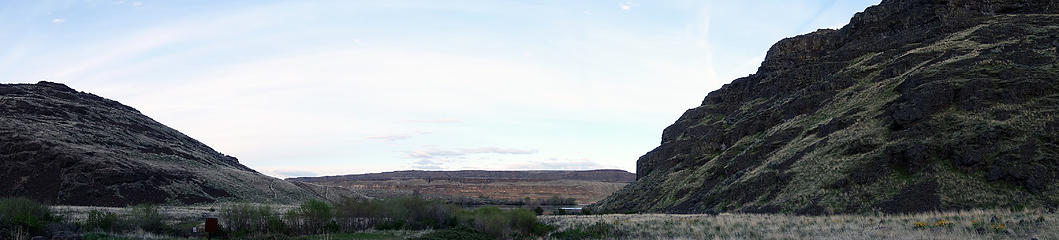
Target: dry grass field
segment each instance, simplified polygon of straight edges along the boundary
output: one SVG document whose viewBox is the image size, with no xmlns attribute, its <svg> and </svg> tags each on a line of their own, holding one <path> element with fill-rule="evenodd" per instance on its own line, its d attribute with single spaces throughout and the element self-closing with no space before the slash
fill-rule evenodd
<svg viewBox="0 0 1059 240">
<path fill-rule="evenodd" d="M 619 214 L 597 215 L 559 215 L 537 216 L 541 222 L 557 227 L 554 232 L 540 239 L 580 239 L 601 237 L 605 239 L 1042 239 L 1059 239 L 1059 214 L 1047 210 L 1035 209 L 1018 211 L 1002 210 L 979 210 L 892 215 L 851 215 L 805 216 L 774 214 L 724 214 L 716 215 L 694 214 Z M 225 209 L 229 204 L 212 204 L 196 206 L 176 206 L 160 207 L 159 211 L 166 216 L 169 224 L 178 224 L 198 221 L 202 214 L 216 215 L 208 209 Z M 53 206 L 53 210 L 67 221 L 80 221 L 92 210 L 120 213 L 128 212 L 128 208 Z M 363 232 L 356 236 L 336 235 L 335 239 L 358 239 L 366 236 L 370 238 L 380 237 L 397 239 L 418 236 L 432 231 L 403 231 Z M 167 238 L 140 231 L 120 235 L 129 238 Z M 294 205 L 270 205 L 277 209 L 291 209 Z M 562 234 L 579 231 L 582 235 Z"/>
<path fill-rule="evenodd" d="M 944 212 L 899 215 L 853 215 L 807 216 L 752 214 L 693 215 L 651 214 L 564 216 L 540 216 L 541 222 L 559 227 L 557 231 L 594 228 L 607 229 L 604 234 L 606 239 L 1042 239 L 1059 239 L 1059 215 L 1045 210 L 1008 211 L 1004 210 L 970 210 L 972 211 Z"/>
</svg>

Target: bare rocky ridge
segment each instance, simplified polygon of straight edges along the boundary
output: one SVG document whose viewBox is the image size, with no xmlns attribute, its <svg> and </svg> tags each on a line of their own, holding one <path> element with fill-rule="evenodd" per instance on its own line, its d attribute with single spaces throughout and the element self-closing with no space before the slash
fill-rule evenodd
<svg viewBox="0 0 1059 240">
<path fill-rule="evenodd" d="M 1059 66 L 1059 2 L 1043 0 L 886 0 L 855 15 L 849 24 L 838 30 L 821 30 L 775 43 L 756 73 L 736 80 L 707 95 L 700 106 L 688 110 L 662 133 L 662 144 L 637 160 L 637 181 L 594 206 L 608 212 L 777 212 L 811 214 L 869 212 L 912 212 L 955 209 L 1008 207 L 1056 207 L 1059 203 Z"/>
<path fill-rule="evenodd" d="M 355 196 L 347 191 L 301 183 L 297 185 L 261 174 L 239 163 L 236 158 L 222 154 L 196 140 L 153 120 L 130 107 L 89 93 L 79 92 L 59 83 L 42 82 L 35 84 L 0 84 L 0 196 L 22 196 L 53 204 L 104 206 L 122 206 L 143 203 L 185 204 L 225 201 L 242 201 L 292 203 L 310 199 Z"/>
</svg>

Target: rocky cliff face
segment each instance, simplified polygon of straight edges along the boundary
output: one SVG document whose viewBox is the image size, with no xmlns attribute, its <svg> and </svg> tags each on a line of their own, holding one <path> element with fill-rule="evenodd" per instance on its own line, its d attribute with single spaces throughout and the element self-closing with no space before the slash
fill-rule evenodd
<svg viewBox="0 0 1059 240">
<path fill-rule="evenodd" d="M 302 183 L 298 185 L 263 175 L 240 164 L 236 158 L 222 154 L 199 142 L 175 130 L 158 123 L 130 107 L 92 94 L 79 92 L 59 83 L 40 82 L 36 84 L 0 84 L 0 196 L 22 196 L 54 204 L 109 206 L 121 206 L 143 203 L 185 204 L 232 200 L 262 202 L 293 202 L 339 194 L 322 187 Z"/>
<path fill-rule="evenodd" d="M 773 45 L 756 74 L 737 79 L 706 96 L 701 106 L 688 110 L 662 133 L 662 144 L 637 160 L 637 181 L 594 207 L 611 212 L 782 212 L 811 214 L 879 211 L 900 212 L 991 207 L 1054 207 L 1059 205 L 1059 66 L 1059 2 L 1042 0 L 886 0 L 855 15 L 848 25 L 838 30 L 823 30 L 783 40 Z"/>
</svg>

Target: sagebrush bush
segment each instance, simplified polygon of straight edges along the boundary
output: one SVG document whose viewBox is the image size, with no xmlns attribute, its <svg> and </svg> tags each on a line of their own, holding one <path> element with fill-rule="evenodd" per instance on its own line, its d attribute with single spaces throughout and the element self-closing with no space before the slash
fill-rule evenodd
<svg viewBox="0 0 1059 240">
<path fill-rule="evenodd" d="M 9 225 L 9 227 L 36 234 L 41 232 L 46 224 L 58 220 L 52 213 L 51 209 L 46 205 L 24 198 L 0 198 L 0 221 Z"/>
<path fill-rule="evenodd" d="M 233 204 L 222 210 L 220 218 L 223 222 L 226 230 L 236 237 L 256 237 L 348 232 L 354 232 L 369 229 L 388 230 L 459 229 L 460 234 L 471 233 L 497 238 L 510 238 L 518 236 L 544 235 L 554 228 L 538 222 L 534 213 L 526 209 L 505 210 L 494 207 L 486 207 L 470 210 L 435 200 L 430 200 L 414 197 L 389 199 L 347 199 L 333 205 L 320 201 L 308 201 L 281 214 L 267 206 L 257 206 L 249 204 Z"/>
<path fill-rule="evenodd" d="M 286 233 L 287 229 L 287 225 L 281 219 L 279 215 L 272 207 L 265 205 L 256 205 L 243 203 L 241 204 L 234 204 L 220 211 L 220 219 L 224 221 L 224 225 L 227 227 L 229 232 L 237 236 L 244 236 L 252 234 L 279 234 Z"/>
<path fill-rule="evenodd" d="M 110 212 L 105 212 L 97 210 L 92 210 L 88 212 L 87 217 L 82 226 L 86 230 L 94 231 L 95 230 L 110 232 L 118 231 L 118 224 L 122 221 L 117 214 Z"/>
<path fill-rule="evenodd" d="M 301 204 L 298 208 L 293 209 L 301 220 L 298 223 L 300 228 L 309 233 L 322 233 L 326 232 L 325 224 L 326 224 L 332 220 L 332 208 L 328 203 L 317 200 L 311 200 Z"/>
<path fill-rule="evenodd" d="M 149 204 L 140 204 L 131 208 L 128 216 L 129 222 L 147 232 L 162 234 L 167 233 L 167 226 L 165 222 L 165 218 L 159 211 L 157 206 Z"/>
</svg>

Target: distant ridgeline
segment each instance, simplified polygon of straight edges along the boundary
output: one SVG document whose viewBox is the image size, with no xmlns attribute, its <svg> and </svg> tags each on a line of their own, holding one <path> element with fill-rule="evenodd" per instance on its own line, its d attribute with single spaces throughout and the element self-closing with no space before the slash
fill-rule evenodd
<svg viewBox="0 0 1059 240">
<path fill-rule="evenodd" d="M 455 181 L 475 179 L 501 181 L 507 180 L 514 181 L 541 181 L 564 180 L 579 180 L 609 182 L 635 182 L 635 174 L 620 170 L 605 170 L 563 171 L 558 170 L 552 171 L 499 171 L 477 170 L 447 171 L 422 171 L 416 170 L 361 174 L 318 177 L 310 177 L 288 178 L 287 180 L 307 182 L 339 181 L 344 180 L 377 181 L 409 179 L 451 180 Z"/>
<path fill-rule="evenodd" d="M 823 30 L 782 40 L 771 47 L 757 73 L 735 80 L 708 94 L 700 106 L 690 109 L 663 131 L 661 145 L 637 160 L 637 181 L 592 207 L 609 212 L 662 212 L 685 213 L 724 212 L 777 212 L 807 214 L 874 212 L 910 212 L 978 208 L 1056 207 L 1059 203 L 1059 101 L 1059 0 L 886 0 L 853 16 L 849 24 L 837 30 Z"/>
<path fill-rule="evenodd" d="M 222 154 L 200 142 L 157 122 L 128 106 L 89 93 L 79 92 L 60 83 L 42 82 L 35 84 L 0 84 L 0 196 L 21 196 L 52 204 L 104 206 L 122 206 L 145 203 L 184 204 L 225 201 L 247 201 L 269 203 L 294 203 L 310 199 L 332 199 L 357 196 L 343 189 L 323 187 L 305 183 L 293 183 L 263 175 L 239 163 L 236 158 Z"/>
<path fill-rule="evenodd" d="M 567 203 L 593 203 L 609 195 L 635 180 L 635 174 L 621 170 L 551 171 L 503 171 L 466 170 L 462 171 L 403 171 L 322 177 L 304 177 L 286 179 L 293 182 L 304 182 L 350 189 L 371 197 L 383 198 L 405 196 L 412 194 L 420 194 L 430 198 L 438 198 L 461 204 L 473 205 L 484 204 L 526 204 L 527 198 L 534 202 L 553 202 L 557 199 L 566 199 Z"/>
</svg>

